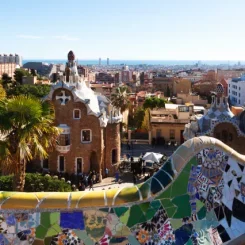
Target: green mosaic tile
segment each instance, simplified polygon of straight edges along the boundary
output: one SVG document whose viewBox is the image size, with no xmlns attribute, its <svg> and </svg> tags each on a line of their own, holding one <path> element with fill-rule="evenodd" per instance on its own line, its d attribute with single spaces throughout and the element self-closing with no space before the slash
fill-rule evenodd
<svg viewBox="0 0 245 245">
<path fill-rule="evenodd" d="M 197 199 L 196 200 L 196 211 L 199 211 L 204 205 L 204 203 Z"/>
<path fill-rule="evenodd" d="M 39 225 L 36 229 L 36 238 L 43 239 L 45 238 L 43 237 L 45 237 L 48 230 L 48 228 L 46 228 L 41 225 Z"/>
<path fill-rule="evenodd" d="M 161 203 L 160 200 L 155 200 L 151 202 L 150 205 L 152 208 L 159 209 L 161 207 Z"/>
<path fill-rule="evenodd" d="M 172 207 L 174 207 L 174 206 L 170 199 L 162 199 L 160 200 L 162 204 L 162 205 L 164 208 L 164 209 Z"/>
<path fill-rule="evenodd" d="M 175 197 L 186 194 L 187 193 L 187 189 L 189 177 L 189 173 L 184 172 L 183 171 L 175 181 L 173 184 L 172 188 L 171 197 Z"/>
<path fill-rule="evenodd" d="M 142 217 L 144 215 L 142 211 L 138 205 L 135 205 L 130 208 L 130 213 L 129 218 L 127 224 L 128 227 L 130 228 L 136 224 L 140 222 L 139 221 Z"/>
<path fill-rule="evenodd" d="M 150 203 L 148 202 L 144 203 L 139 204 L 139 206 L 144 213 L 149 209 L 150 205 Z"/>
<path fill-rule="evenodd" d="M 150 190 L 150 185 L 151 181 L 149 178 L 147 181 L 142 184 L 138 184 L 137 186 L 139 189 L 141 193 L 143 199 L 146 199 L 148 197 Z"/>
<path fill-rule="evenodd" d="M 174 230 L 178 229 L 179 228 L 183 225 L 182 220 L 183 219 L 170 219 L 171 226 L 172 226 Z"/>
<path fill-rule="evenodd" d="M 47 228 L 50 228 L 51 224 L 50 219 L 50 217 L 52 213 L 44 212 L 42 212 L 41 215 L 41 222 L 40 220 L 41 225 Z"/>
<path fill-rule="evenodd" d="M 124 207 L 117 207 L 119 208 L 114 208 L 114 211 L 118 217 L 120 217 L 130 208 Z"/>
<path fill-rule="evenodd" d="M 59 225 L 57 224 L 55 224 L 50 228 L 49 229 L 46 236 L 50 237 L 56 235 L 60 232 L 61 232 L 61 229 Z"/>
<path fill-rule="evenodd" d="M 193 245 L 192 240 L 190 238 L 187 243 L 184 245 Z"/>
<path fill-rule="evenodd" d="M 92 239 L 91 240 L 90 236 L 88 236 L 87 232 L 83 230 L 84 231 L 78 230 L 74 230 L 75 233 L 78 237 L 79 238 L 85 243 L 83 244 L 90 245 L 94 245 L 94 243 Z"/>
<path fill-rule="evenodd" d="M 173 197 L 172 203 L 173 203 L 177 206 L 177 210 L 173 217 L 174 218 L 181 218 L 189 216 L 191 216 L 191 209 L 189 201 L 190 198 L 188 194 L 186 194 L 184 195 L 175 197 L 174 199 Z"/>
<path fill-rule="evenodd" d="M 155 199 L 171 198 L 172 188 L 173 185 L 171 184 L 170 186 L 166 188 L 166 191 L 164 188 L 163 192 Z"/>
<path fill-rule="evenodd" d="M 109 212 L 109 208 L 103 208 L 99 209 L 100 211 L 108 213 Z"/>
<path fill-rule="evenodd" d="M 147 211 L 146 215 L 146 219 L 148 220 L 153 218 L 153 217 L 157 211 L 158 209 L 153 208 L 149 208 Z"/>
<path fill-rule="evenodd" d="M 56 212 L 52 212 L 51 214 L 50 212 L 50 224 L 53 224 L 58 223 L 59 225 L 60 221 L 59 223 L 60 219 L 60 213 Z"/>
<path fill-rule="evenodd" d="M 177 207 L 174 206 L 174 207 L 167 208 L 166 211 L 169 218 L 172 218 L 176 212 L 177 211 Z"/>
<path fill-rule="evenodd" d="M 197 213 L 197 215 L 199 220 L 205 218 L 206 216 L 206 208 L 204 205 Z"/>
<path fill-rule="evenodd" d="M 119 219 L 121 220 L 119 221 L 126 225 L 128 221 L 130 212 L 130 209 L 129 209 L 122 215 L 121 215 Z"/>
</svg>

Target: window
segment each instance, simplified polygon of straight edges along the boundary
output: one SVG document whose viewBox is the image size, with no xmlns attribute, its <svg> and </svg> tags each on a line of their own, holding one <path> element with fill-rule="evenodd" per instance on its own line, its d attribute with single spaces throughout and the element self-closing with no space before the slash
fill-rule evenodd
<svg viewBox="0 0 245 245">
<path fill-rule="evenodd" d="M 187 106 L 183 106 L 179 107 L 179 112 L 189 112 L 189 107 Z"/>
<path fill-rule="evenodd" d="M 83 162 L 81 157 L 77 157 L 76 160 L 76 173 L 78 174 L 83 172 Z"/>
<path fill-rule="evenodd" d="M 81 134 L 82 138 L 82 143 L 88 143 L 92 141 L 92 131 L 89 129 L 85 129 L 87 130 L 82 130 L 82 136 Z"/>
<path fill-rule="evenodd" d="M 43 169 L 49 169 L 49 166 L 48 159 L 45 159 L 41 161 L 41 165 Z"/>
<path fill-rule="evenodd" d="M 175 130 L 174 129 L 170 129 L 170 139 L 175 139 Z"/>
<path fill-rule="evenodd" d="M 81 117 L 81 113 L 80 109 L 74 109 L 73 112 L 73 118 L 76 119 L 80 119 Z"/>
<path fill-rule="evenodd" d="M 65 161 L 64 156 L 59 156 L 58 169 L 59 172 L 64 172 L 65 170 Z"/>
<path fill-rule="evenodd" d="M 62 134 L 60 135 L 59 136 L 58 141 L 58 145 L 63 146 L 71 145 L 70 144 L 70 135 L 68 134 Z"/>
<path fill-rule="evenodd" d="M 113 149 L 112 152 L 112 164 L 118 163 L 117 162 L 117 149 Z"/>
</svg>

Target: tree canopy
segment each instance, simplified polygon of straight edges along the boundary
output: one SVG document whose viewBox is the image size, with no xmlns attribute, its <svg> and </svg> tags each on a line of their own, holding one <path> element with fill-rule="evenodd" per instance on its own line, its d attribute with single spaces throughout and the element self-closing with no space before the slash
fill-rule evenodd
<svg viewBox="0 0 245 245">
<path fill-rule="evenodd" d="M 23 76 L 31 76 L 31 75 L 27 70 L 20 68 L 18 69 L 16 69 L 14 73 L 14 78 L 17 83 L 22 84 L 22 80 Z"/>
<path fill-rule="evenodd" d="M 2 85 L 0 83 L 0 100 L 6 97 L 6 93 Z"/>
<path fill-rule="evenodd" d="M 12 78 L 7 75 L 9 74 L 4 73 L 2 74 L 1 83 L 4 89 L 7 89 L 10 85 L 12 82 Z"/>
<path fill-rule="evenodd" d="M 148 97 L 150 98 L 146 98 L 146 100 L 144 102 L 143 107 L 144 109 L 148 109 L 149 107 L 149 109 L 160 108 L 165 108 L 165 103 L 167 102 L 163 99 L 155 97 Z"/>
<path fill-rule="evenodd" d="M 47 95 L 50 91 L 50 85 L 17 85 L 16 87 L 12 87 L 6 91 L 8 97 L 14 96 L 25 95 L 30 95 L 34 96 L 38 98 L 42 98 Z"/>
</svg>

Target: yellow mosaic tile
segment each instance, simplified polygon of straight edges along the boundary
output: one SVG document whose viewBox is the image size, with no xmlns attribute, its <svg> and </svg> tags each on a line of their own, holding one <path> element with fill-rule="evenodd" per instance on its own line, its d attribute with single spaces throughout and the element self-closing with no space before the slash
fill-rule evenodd
<svg viewBox="0 0 245 245">
<path fill-rule="evenodd" d="M 69 192 L 61 192 L 57 193 L 53 192 L 55 193 L 48 193 L 51 195 L 49 195 L 40 203 L 39 208 L 42 209 L 66 209 L 68 208 L 68 204 Z"/>
<path fill-rule="evenodd" d="M 38 201 L 34 194 L 32 193 L 16 193 L 13 195 L 8 199 L 1 205 L 1 209 L 34 209 L 38 203 Z"/>
<path fill-rule="evenodd" d="M 105 197 L 105 192 L 103 191 L 90 191 L 92 192 L 87 192 L 81 199 L 78 204 L 78 208 L 81 208 L 94 206 L 101 207 L 105 206 L 105 200 L 104 195 Z"/>
</svg>

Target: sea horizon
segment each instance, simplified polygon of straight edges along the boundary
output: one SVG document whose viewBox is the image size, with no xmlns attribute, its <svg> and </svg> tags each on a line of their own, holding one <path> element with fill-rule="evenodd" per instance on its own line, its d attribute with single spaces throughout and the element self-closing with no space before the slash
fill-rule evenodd
<svg viewBox="0 0 245 245">
<path fill-rule="evenodd" d="M 233 65 L 238 64 L 238 61 L 241 65 L 245 63 L 245 61 L 240 61 L 231 60 L 233 61 L 217 60 L 118 60 L 114 59 L 116 60 L 109 60 L 109 65 L 160 65 L 164 66 L 183 65 L 194 65 L 198 63 L 199 62 L 201 62 L 201 64 L 212 65 Z M 23 59 L 23 64 L 27 63 L 28 62 L 41 62 L 51 64 L 64 64 L 68 61 L 64 59 Z M 77 63 L 80 65 L 99 65 L 99 62 L 97 58 L 97 60 L 93 59 L 79 60 L 78 58 Z M 107 60 L 101 60 L 101 65 L 107 65 Z"/>
</svg>

